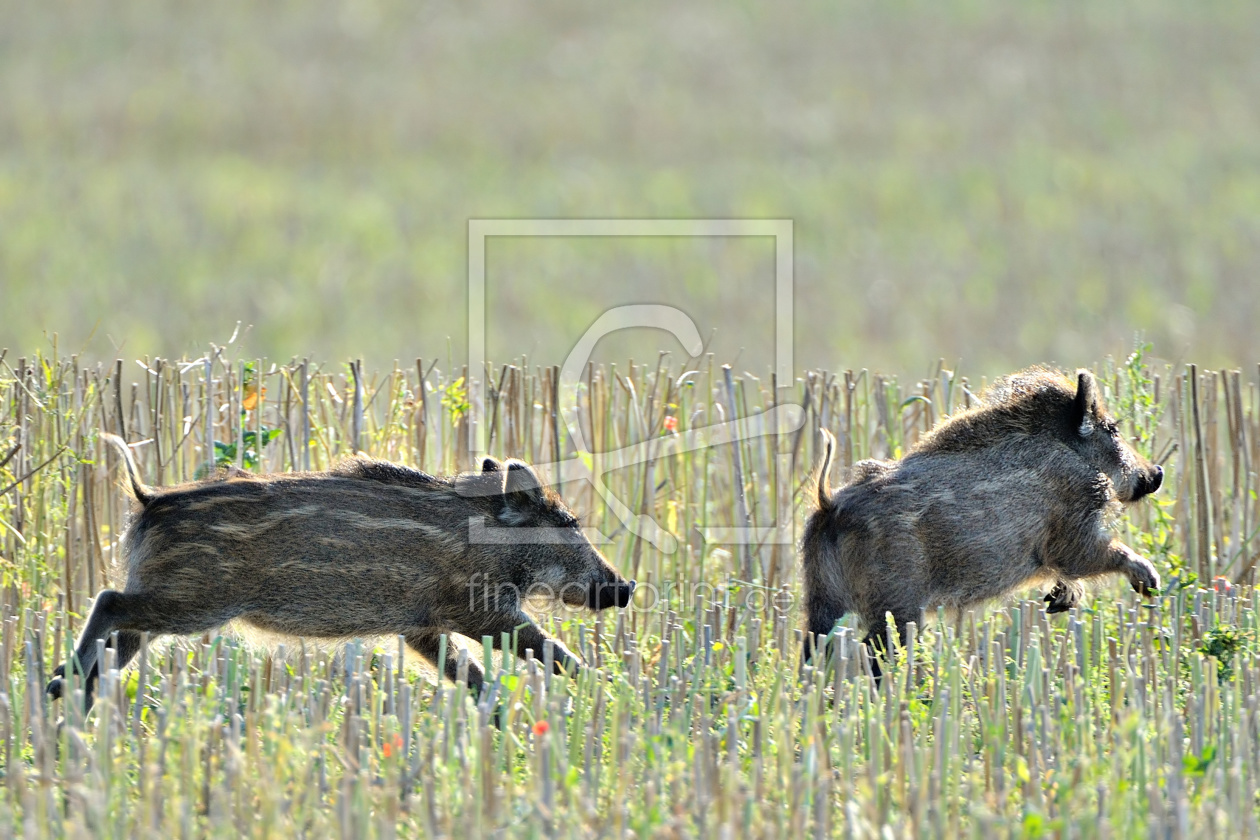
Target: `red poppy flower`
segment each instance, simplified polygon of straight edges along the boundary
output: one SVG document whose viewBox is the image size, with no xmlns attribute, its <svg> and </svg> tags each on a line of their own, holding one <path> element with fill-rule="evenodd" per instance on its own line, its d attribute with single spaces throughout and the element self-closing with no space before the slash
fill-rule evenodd
<svg viewBox="0 0 1260 840">
<path fill-rule="evenodd" d="M 383 743 L 383 753 L 386 758 L 391 757 L 394 751 L 401 750 L 403 742 L 401 734 L 395 734 L 392 739 Z"/>
</svg>

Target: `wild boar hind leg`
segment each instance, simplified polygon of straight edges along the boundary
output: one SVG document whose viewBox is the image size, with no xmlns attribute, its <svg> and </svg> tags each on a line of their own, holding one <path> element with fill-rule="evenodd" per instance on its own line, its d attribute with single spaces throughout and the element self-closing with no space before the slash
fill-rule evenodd
<svg viewBox="0 0 1260 840">
<path fill-rule="evenodd" d="M 126 666 L 139 650 L 143 631 L 159 634 L 176 634 L 200 632 L 222 624 L 234 617 L 233 610 L 201 603 L 177 601 L 145 592 L 121 592 L 114 590 L 103 590 L 97 595 L 87 622 L 79 638 L 74 655 L 85 678 L 85 708 L 91 708 L 101 663 L 97 662 L 97 641 L 104 639 L 108 647 L 113 647 L 113 634 L 117 631 L 116 666 L 121 669 Z M 64 664 L 57 667 L 45 691 L 54 698 L 62 697 L 66 668 Z"/>
<path fill-rule="evenodd" d="M 1051 614 L 1068 611 L 1078 604 L 1084 592 L 1082 585 L 1077 580 L 1065 579 L 1060 579 L 1045 597 L 1046 607 L 1046 613 Z"/>
</svg>

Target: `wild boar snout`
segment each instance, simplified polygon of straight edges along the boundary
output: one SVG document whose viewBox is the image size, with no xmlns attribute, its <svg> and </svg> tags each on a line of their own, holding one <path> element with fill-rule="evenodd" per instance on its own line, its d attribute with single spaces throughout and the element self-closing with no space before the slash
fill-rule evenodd
<svg viewBox="0 0 1260 840">
<path fill-rule="evenodd" d="M 600 610 L 612 607 L 623 608 L 629 604 L 636 585 L 636 581 L 620 581 L 616 582 L 597 582 L 592 584 L 589 591 L 587 606 L 595 610 Z"/>
<path fill-rule="evenodd" d="M 1138 482 L 1134 492 L 1134 500 L 1138 499 L 1155 492 L 1162 486 L 1163 476 L 1163 469 L 1160 465 L 1155 465 L 1150 469 L 1139 474 Z"/>
<path fill-rule="evenodd" d="M 1151 464 L 1127 447 L 1124 447 L 1121 469 L 1112 473 L 1116 496 L 1119 501 L 1125 503 L 1134 503 L 1155 492 L 1163 485 L 1163 468 L 1156 464 Z"/>
</svg>

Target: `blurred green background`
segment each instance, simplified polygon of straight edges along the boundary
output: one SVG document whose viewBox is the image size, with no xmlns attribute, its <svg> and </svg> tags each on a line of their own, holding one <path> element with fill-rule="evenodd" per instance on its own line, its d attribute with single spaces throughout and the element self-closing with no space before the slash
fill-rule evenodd
<svg viewBox="0 0 1260 840">
<path fill-rule="evenodd" d="M 1139 334 L 1164 358 L 1239 364 L 1260 359 L 1260 5 L 1248 2 L 1032 2 L 676 4 L 325 2 L 4 2 L 0 67 L 0 345 L 28 353 L 59 332 L 61 350 L 98 356 L 196 353 L 246 323 L 242 353 L 274 357 L 363 358 L 374 368 L 395 358 L 464 356 L 467 219 L 483 217 L 769 217 L 795 220 L 796 364 L 920 370 L 939 357 L 986 373 L 1038 361 L 1074 365 L 1130 350 Z M 599 311 L 621 302 L 683 305 L 720 354 L 752 369 L 771 348 L 772 247 L 768 241 L 502 240 L 494 240 L 488 259 L 490 355 L 558 362 Z M 673 342 L 646 331 L 601 344 L 601 356 L 647 358 Z"/>
</svg>

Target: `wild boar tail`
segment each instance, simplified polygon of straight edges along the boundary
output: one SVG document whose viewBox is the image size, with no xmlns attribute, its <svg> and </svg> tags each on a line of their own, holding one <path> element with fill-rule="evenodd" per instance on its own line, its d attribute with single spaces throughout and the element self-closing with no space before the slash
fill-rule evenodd
<svg viewBox="0 0 1260 840">
<path fill-rule="evenodd" d="M 115 447 L 123 461 L 127 473 L 131 495 L 142 505 L 146 505 L 153 499 L 154 495 L 151 489 L 144 485 L 140 478 L 138 469 L 133 456 L 126 442 L 121 438 L 115 435 L 107 433 L 101 433 L 101 439 Z"/>
<path fill-rule="evenodd" d="M 818 504 L 820 510 L 826 510 L 831 507 L 832 501 L 829 477 L 829 470 L 835 446 L 835 438 L 826 428 L 819 428 L 823 439 L 823 457 L 818 472 L 817 482 Z"/>
</svg>

